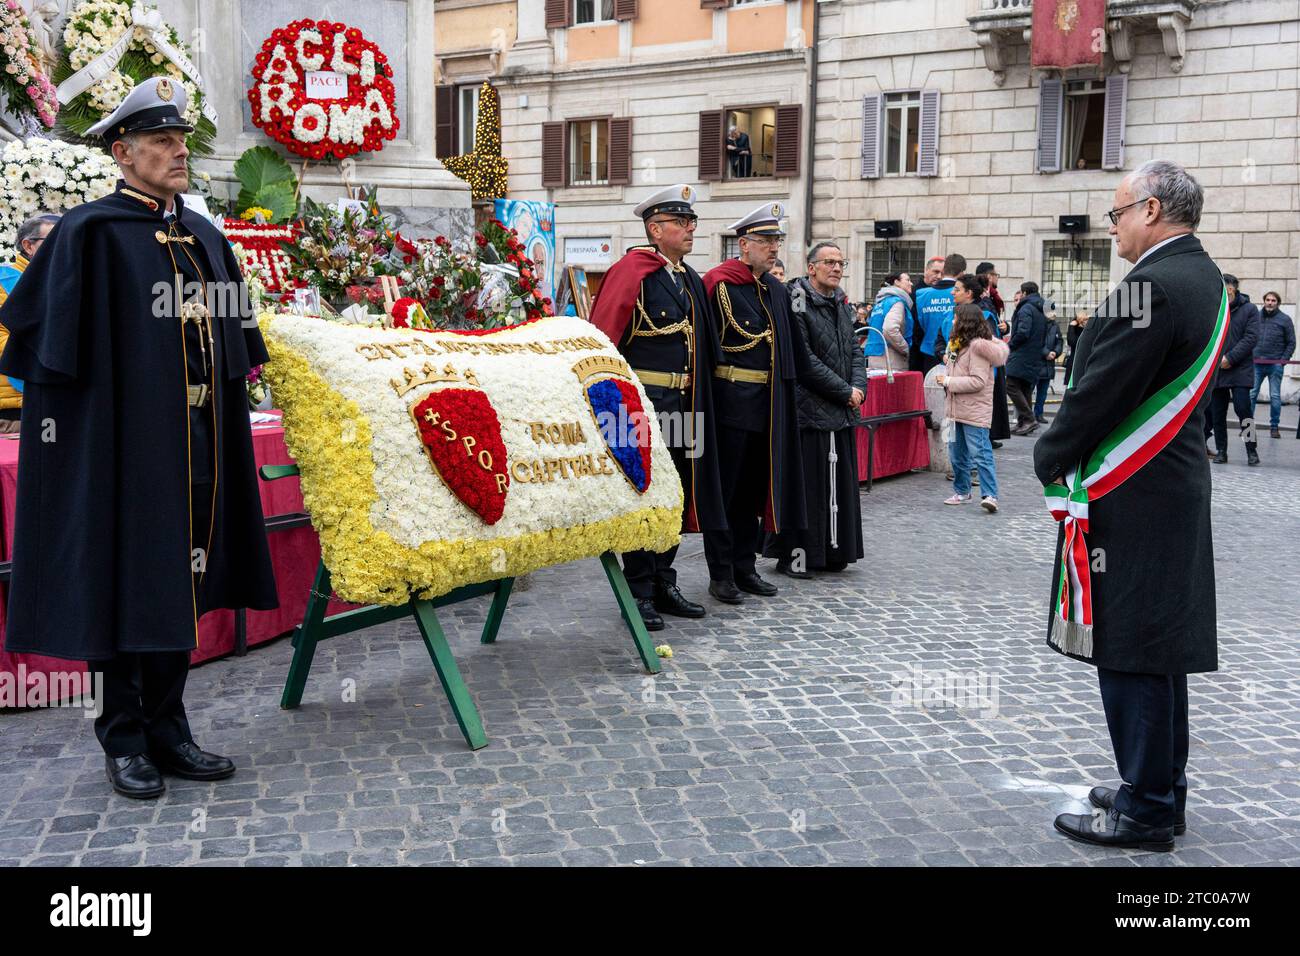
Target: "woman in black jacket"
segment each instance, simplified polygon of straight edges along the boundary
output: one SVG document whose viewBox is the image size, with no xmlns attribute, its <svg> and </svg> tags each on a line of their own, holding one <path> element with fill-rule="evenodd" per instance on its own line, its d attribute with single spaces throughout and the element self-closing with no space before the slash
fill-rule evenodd
<svg viewBox="0 0 1300 956">
<path fill-rule="evenodd" d="M 797 409 L 807 492 L 807 530 L 767 536 L 765 556 L 778 558 L 777 571 L 794 578 L 811 577 L 809 570 L 840 571 L 864 555 L 860 513 L 856 427 L 867 386 L 865 359 L 854 332 L 855 311 L 839 287 L 846 258 L 836 244 L 824 242 L 813 247 L 808 256 L 808 275 L 789 282 L 794 326 L 806 344 L 811 366 L 808 376 L 800 376 L 797 392 Z"/>
<path fill-rule="evenodd" d="M 993 399 L 993 413 L 990 428 L 990 438 L 994 448 L 1001 447 L 1001 441 L 1010 437 L 1006 373 L 1004 367 L 997 367 L 995 377 Z M 994 338 L 1003 339 L 1009 331 L 1009 324 L 1001 318 L 1000 310 L 991 295 L 989 272 L 976 275 L 981 287 L 981 296 L 978 303 L 981 309 L 992 316 L 991 327 Z"/>
<path fill-rule="evenodd" d="M 1086 310 L 1079 310 L 1067 327 L 1066 336 L 1067 349 L 1064 370 L 1064 385 L 1067 389 L 1070 383 L 1076 347 L 1080 336 L 1085 329 L 1090 316 Z"/>
</svg>

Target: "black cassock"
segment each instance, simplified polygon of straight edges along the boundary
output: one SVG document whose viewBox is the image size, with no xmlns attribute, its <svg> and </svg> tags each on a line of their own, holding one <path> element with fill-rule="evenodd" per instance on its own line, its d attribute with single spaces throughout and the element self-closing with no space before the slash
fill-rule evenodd
<svg viewBox="0 0 1300 956">
<path fill-rule="evenodd" d="M 77 660 L 104 660 L 124 652 L 191 651 L 197 646 L 197 617 L 213 607 L 267 609 L 278 606 L 256 479 L 244 380 L 251 367 L 268 360 L 229 245 L 211 224 L 176 200 L 177 225 L 169 226 L 159 201 L 119 186 L 117 193 L 72 210 L 57 224 L 0 312 L 10 336 L 0 367 L 26 384 L 5 649 Z M 192 381 L 197 327 L 187 337 L 177 312 L 174 273 L 190 276 L 202 270 L 208 282 L 213 336 L 200 360 L 210 364 L 214 396 L 205 408 L 190 410 L 186 386 Z M 192 527 L 210 506 L 210 547 Z M 210 459 L 198 448 L 206 428 L 211 436 Z M 210 470 L 208 486 L 195 485 L 197 469 Z M 193 242 L 159 242 L 171 231 Z M 204 487 L 210 499 L 194 501 L 193 487 Z M 196 548 L 203 549 L 201 574 L 195 574 Z M 206 423 L 190 420 L 196 412 L 209 417 Z"/>
<path fill-rule="evenodd" d="M 714 386 L 718 465 L 727 516 L 727 531 L 704 532 L 706 556 L 712 580 L 733 580 L 736 574 L 753 573 L 763 530 L 782 532 L 807 528 L 803 470 L 795 398 L 796 374 L 807 369 L 807 355 L 801 339 L 792 333 L 789 292 L 767 273 L 757 280 L 749 272 L 748 281 L 732 282 L 749 271 L 736 260 L 729 260 L 708 274 L 705 287 L 711 287 L 722 348 L 722 374 L 728 366 L 759 372 L 770 370 L 769 384 L 726 380 L 715 375 Z"/>
</svg>

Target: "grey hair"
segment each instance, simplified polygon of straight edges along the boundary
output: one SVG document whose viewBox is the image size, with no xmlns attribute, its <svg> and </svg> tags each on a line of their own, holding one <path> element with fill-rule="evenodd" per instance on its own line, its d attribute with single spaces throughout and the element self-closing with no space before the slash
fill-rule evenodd
<svg viewBox="0 0 1300 956">
<path fill-rule="evenodd" d="M 826 248 L 834 248 L 842 252 L 841 248 L 836 242 L 830 241 L 822 241 L 815 244 L 809 249 L 806 261 L 810 263 L 815 261 L 820 251 Z"/>
<path fill-rule="evenodd" d="M 1203 187 L 1180 165 L 1168 160 L 1152 160 L 1144 163 L 1126 178 L 1137 202 L 1152 197 L 1160 199 L 1163 218 L 1172 223 L 1197 228 L 1200 223 L 1204 199 Z"/>
<path fill-rule="evenodd" d="M 23 242 L 36 238 L 43 225 L 48 224 L 52 227 L 60 221 L 61 215 L 48 213 L 34 216 L 23 222 L 16 232 L 15 246 L 21 250 Z"/>
</svg>

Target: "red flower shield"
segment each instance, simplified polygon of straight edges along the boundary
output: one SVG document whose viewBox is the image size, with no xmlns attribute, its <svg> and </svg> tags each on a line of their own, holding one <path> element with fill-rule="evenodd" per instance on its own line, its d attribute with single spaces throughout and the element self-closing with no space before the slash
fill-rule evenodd
<svg viewBox="0 0 1300 956">
<path fill-rule="evenodd" d="M 486 393 L 479 390 L 460 388 L 446 388 L 431 393 L 409 409 L 435 471 L 452 493 L 489 525 L 495 524 L 502 516 L 509 485 L 506 450 L 502 439 L 499 419 Z"/>
</svg>

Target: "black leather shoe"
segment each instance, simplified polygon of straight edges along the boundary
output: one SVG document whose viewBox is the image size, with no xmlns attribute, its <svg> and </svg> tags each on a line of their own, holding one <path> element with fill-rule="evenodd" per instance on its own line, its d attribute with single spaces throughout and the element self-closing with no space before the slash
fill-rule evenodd
<svg viewBox="0 0 1300 956">
<path fill-rule="evenodd" d="M 1115 788 L 1099 787 L 1092 788 L 1088 796 L 1089 802 L 1094 806 L 1107 811 L 1113 808 L 1116 794 Z M 1173 831 L 1176 836 L 1184 835 L 1186 831 L 1186 822 L 1185 811 L 1176 811 Z"/>
<path fill-rule="evenodd" d="M 1248 466 L 1258 466 L 1260 463 L 1260 459 L 1257 452 L 1256 445 L 1250 442 L 1247 446 L 1247 462 Z"/>
<path fill-rule="evenodd" d="M 1043 416 L 1039 416 L 1035 419 L 1038 424 L 1048 424 L 1049 422 L 1047 418 Z"/>
<path fill-rule="evenodd" d="M 662 613 L 687 618 L 704 618 L 707 612 L 705 606 L 688 601 L 676 585 L 656 585 L 654 592 L 653 605 L 656 610 Z"/>
<path fill-rule="evenodd" d="M 1214 455 L 1212 462 L 1216 464 L 1223 464 L 1228 463 L 1228 457 L 1225 451 L 1220 450 Z"/>
<path fill-rule="evenodd" d="M 1055 828 L 1067 836 L 1077 841 L 1107 847 L 1138 849 L 1149 851 L 1166 852 L 1175 848 L 1173 827 L 1152 827 L 1143 825 L 1112 808 L 1103 814 L 1061 814 L 1055 820 Z"/>
<path fill-rule="evenodd" d="M 106 772 L 109 781 L 116 792 L 128 797 L 138 799 L 152 799 L 162 795 L 166 790 L 160 771 L 145 753 L 116 758 L 106 755 Z"/>
<path fill-rule="evenodd" d="M 825 566 L 817 568 L 817 570 L 832 573 L 838 573 L 844 571 L 848 566 L 848 562 L 842 561 L 833 561 L 827 563 Z"/>
<path fill-rule="evenodd" d="M 665 622 L 656 610 L 653 598 L 639 598 L 637 602 L 637 607 L 644 625 L 647 631 L 659 631 L 665 629 Z"/>
<path fill-rule="evenodd" d="M 169 774 L 186 779 L 205 781 L 219 780 L 229 777 L 235 773 L 235 764 L 229 758 L 205 752 L 192 742 L 186 742 L 168 750 L 155 752 L 152 756 L 160 769 Z"/>
<path fill-rule="evenodd" d="M 709 594 L 718 600 L 726 604 L 737 605 L 744 603 L 745 599 L 743 595 L 732 581 L 722 580 L 711 580 L 708 588 Z"/>
<path fill-rule="evenodd" d="M 795 579 L 809 579 L 813 578 L 813 574 L 806 570 L 801 571 L 795 570 L 791 563 L 782 561 L 778 561 L 776 565 L 776 572 Z"/>
<path fill-rule="evenodd" d="M 1003 443 L 1000 441 L 993 440 L 995 441 L 991 441 L 991 444 L 994 449 L 998 449 L 1003 447 Z"/>
<path fill-rule="evenodd" d="M 778 592 L 778 588 L 762 579 L 755 571 L 745 574 L 737 574 L 735 582 L 737 588 L 742 591 L 760 596 L 775 596 Z"/>
</svg>

